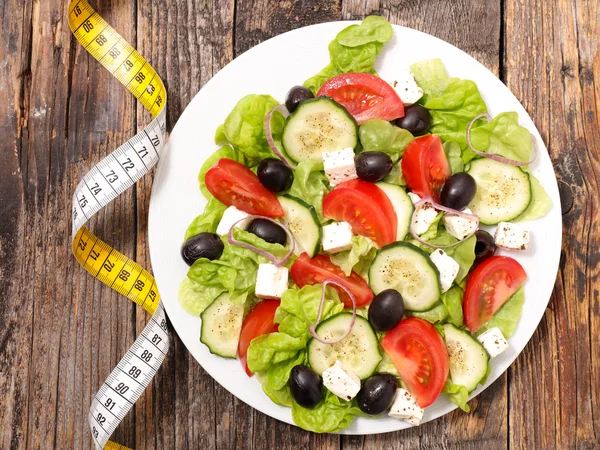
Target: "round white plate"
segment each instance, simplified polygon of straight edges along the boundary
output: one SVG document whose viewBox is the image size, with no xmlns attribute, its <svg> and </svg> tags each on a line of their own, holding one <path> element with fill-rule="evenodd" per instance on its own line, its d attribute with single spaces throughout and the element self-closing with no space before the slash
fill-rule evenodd
<svg viewBox="0 0 600 450">
<path fill-rule="evenodd" d="M 181 116 L 171 135 L 155 176 L 150 205 L 149 238 L 152 266 L 166 311 L 178 335 L 195 358 L 210 375 L 235 396 L 260 411 L 284 422 L 293 423 L 290 409 L 276 405 L 264 394 L 258 382 L 246 376 L 239 361 L 224 359 L 211 354 L 199 341 L 200 319 L 190 315 L 180 308 L 177 295 L 178 287 L 189 269 L 178 254 L 184 233 L 189 223 L 204 210 L 205 201 L 198 188 L 197 176 L 202 163 L 217 147 L 213 141 L 214 133 L 240 98 L 250 93 L 269 94 L 282 102 L 288 89 L 312 76 L 329 62 L 327 46 L 340 30 L 353 22 L 332 22 L 298 29 L 273 38 L 251 49 L 230 63 L 209 81 L 195 97 Z M 382 78 L 393 80 L 396 73 L 415 62 L 436 57 L 441 58 L 451 76 L 470 79 L 476 82 L 492 116 L 504 111 L 517 111 L 522 125 L 530 130 L 538 142 L 539 154 L 531 168 L 553 200 L 553 209 L 543 218 L 529 224 L 533 243 L 526 252 L 511 252 L 524 267 L 529 277 L 525 287 L 526 298 L 523 314 L 515 334 L 510 338 L 510 348 L 493 361 L 493 370 L 485 387 L 479 387 L 471 396 L 475 396 L 492 383 L 509 367 L 528 342 L 543 315 L 552 291 L 558 267 L 561 244 L 561 226 L 560 201 L 556 180 L 549 156 L 538 132 L 526 111 L 506 86 L 481 64 L 461 50 L 433 36 L 404 27 L 394 26 L 394 36 L 377 59 L 376 69 Z M 365 434 L 380 433 L 409 428 L 407 423 L 383 416 L 379 419 L 358 418 L 343 434 Z M 445 415 L 457 407 L 441 395 L 434 404 L 426 409 L 424 422 Z"/>
</svg>

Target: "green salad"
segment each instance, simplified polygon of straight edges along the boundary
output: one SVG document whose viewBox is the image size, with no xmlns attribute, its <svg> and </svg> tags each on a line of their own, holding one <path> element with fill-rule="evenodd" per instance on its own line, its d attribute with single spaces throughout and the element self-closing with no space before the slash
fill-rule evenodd
<svg viewBox="0 0 600 450">
<path fill-rule="evenodd" d="M 240 359 L 240 376 L 254 376 L 272 402 L 289 407 L 295 424 L 314 432 L 333 432 L 348 427 L 356 417 L 390 417 L 418 426 L 429 407 L 441 394 L 468 413 L 468 394 L 487 381 L 495 357 L 506 351 L 522 312 L 527 274 L 517 259 L 520 252 L 527 252 L 531 234 L 525 222 L 544 216 L 552 206 L 549 197 L 528 166 L 536 157 L 533 136 L 518 123 L 517 112 L 505 112 L 491 118 L 475 82 L 449 76 L 441 59 L 422 60 L 384 80 L 374 69 L 376 58 L 394 31 L 386 19 L 372 15 L 359 24 L 344 28 L 329 45 L 330 63 L 309 80 L 290 89 L 283 103 L 267 94 L 250 94 L 240 100 L 215 133 L 216 150 L 199 169 L 199 190 L 208 203 L 186 230 L 180 253 L 190 269 L 179 290 L 180 307 L 201 319 L 200 339 L 215 356 Z"/>
</svg>

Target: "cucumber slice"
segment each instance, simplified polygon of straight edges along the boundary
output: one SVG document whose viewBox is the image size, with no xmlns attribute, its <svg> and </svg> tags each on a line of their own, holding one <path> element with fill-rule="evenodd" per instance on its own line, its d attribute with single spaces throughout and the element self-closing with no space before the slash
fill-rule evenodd
<svg viewBox="0 0 600 450">
<path fill-rule="evenodd" d="M 338 359 L 361 379 L 366 379 L 375 372 L 382 359 L 379 349 L 379 343 L 375 332 L 368 321 L 358 314 L 351 333 L 341 341 L 335 344 L 324 344 L 313 338 L 308 343 L 308 361 L 311 367 L 320 375 Z M 318 335 L 326 340 L 331 340 L 341 336 L 347 331 L 352 319 L 352 314 L 347 312 L 341 312 L 320 323 L 316 328 Z"/>
<path fill-rule="evenodd" d="M 397 216 L 397 224 L 396 241 L 404 240 L 409 231 L 412 215 L 415 209 L 413 204 L 405 190 L 399 186 L 383 182 L 376 183 L 376 185 L 383 190 L 390 200 Z"/>
<path fill-rule="evenodd" d="M 282 141 L 283 146 L 289 157 L 298 162 L 313 158 L 321 159 L 323 152 L 336 151 L 347 147 L 355 148 L 358 143 L 358 127 L 354 119 L 344 107 L 327 97 L 319 97 L 319 98 L 303 101 L 294 113 L 290 115 L 283 130 Z"/>
<path fill-rule="evenodd" d="M 278 197 L 285 214 L 283 219 L 299 246 L 312 258 L 318 254 L 320 250 L 322 238 L 322 228 L 318 219 L 315 208 L 297 197 L 286 194 Z"/>
<path fill-rule="evenodd" d="M 458 328 L 451 324 L 445 324 L 444 329 L 445 339 L 449 355 L 450 363 L 450 374 L 453 383 L 464 386 L 470 392 L 474 390 L 482 379 L 486 376 L 489 362 L 489 357 L 483 346 L 478 342 L 467 332 Z"/>
<path fill-rule="evenodd" d="M 433 307 L 440 298 L 441 293 L 440 289 L 439 272 L 427 253 L 414 245 L 406 242 L 396 242 L 383 247 L 378 252 L 369 270 L 369 282 L 373 292 L 377 295 L 383 290 L 392 288 L 398 290 L 402 295 L 406 309 L 412 311 L 426 311 Z"/>
<path fill-rule="evenodd" d="M 244 308 L 244 304 L 236 305 L 231 302 L 229 293 L 225 292 L 218 296 L 207 308 L 201 315 L 202 322 L 201 329 L 200 341 L 208 347 L 211 353 L 227 358 L 236 358 L 238 343 L 243 320 Z"/>
<path fill-rule="evenodd" d="M 531 202 L 532 196 L 529 175 L 519 167 L 509 165 L 486 158 L 472 160 L 470 167 L 467 172 L 475 179 L 477 186 L 477 191 L 469 207 L 479 217 L 482 224 L 491 225 L 504 221 L 511 221 L 525 211 Z"/>
</svg>

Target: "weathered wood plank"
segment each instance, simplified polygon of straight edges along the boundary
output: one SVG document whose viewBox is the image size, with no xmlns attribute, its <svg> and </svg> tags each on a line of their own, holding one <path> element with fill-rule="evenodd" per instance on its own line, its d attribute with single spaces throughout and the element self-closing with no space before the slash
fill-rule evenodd
<svg viewBox="0 0 600 450">
<path fill-rule="evenodd" d="M 559 275 L 548 311 L 529 345 L 510 370 L 510 446 L 515 449 L 526 448 L 598 448 L 600 444 L 600 419 L 598 413 L 600 398 L 600 365 L 596 356 L 600 353 L 598 279 L 600 268 L 599 246 L 600 226 L 598 211 L 599 197 L 600 100 L 598 94 L 600 83 L 600 65 L 598 36 L 600 32 L 600 8 L 597 1 L 555 1 L 549 2 L 508 0 L 506 4 L 505 59 L 506 83 L 521 100 L 540 130 L 549 149 L 565 201 L 564 215 L 563 250 Z"/>
</svg>

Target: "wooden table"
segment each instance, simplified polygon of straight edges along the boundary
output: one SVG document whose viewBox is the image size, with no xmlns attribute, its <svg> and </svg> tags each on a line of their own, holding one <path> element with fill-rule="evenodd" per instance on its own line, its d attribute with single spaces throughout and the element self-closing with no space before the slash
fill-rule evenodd
<svg viewBox="0 0 600 450">
<path fill-rule="evenodd" d="M 524 104 L 549 147 L 561 188 L 564 228 L 560 271 L 549 307 L 535 335 L 510 370 L 471 403 L 472 414 L 456 412 L 411 430 L 370 437 L 319 436 L 273 420 L 235 399 L 202 370 L 175 336 L 162 369 L 118 430 L 113 439 L 136 449 L 334 449 L 417 448 L 504 449 L 600 449 L 600 216 L 598 212 L 600 184 L 600 8 L 598 0 L 432 0 L 410 1 L 350 0 L 211 0 L 96 0 L 100 13 L 153 63 L 169 89 L 168 122 L 169 130 L 197 91 L 230 60 L 260 42 L 285 31 L 314 23 L 380 14 L 397 23 L 431 33 L 465 50 L 498 75 Z M 83 272 L 70 252 L 70 198 L 84 172 L 150 121 L 147 112 L 72 38 L 66 19 L 68 0 L 0 0 L 0 127 L 1 133 L 0 196 L 0 449 L 90 449 L 92 445 L 86 416 L 94 393 L 148 321 L 147 314 Z M 99 214 L 90 227 L 126 254 L 149 268 L 146 228 L 152 176 L 148 176 Z"/>
</svg>

